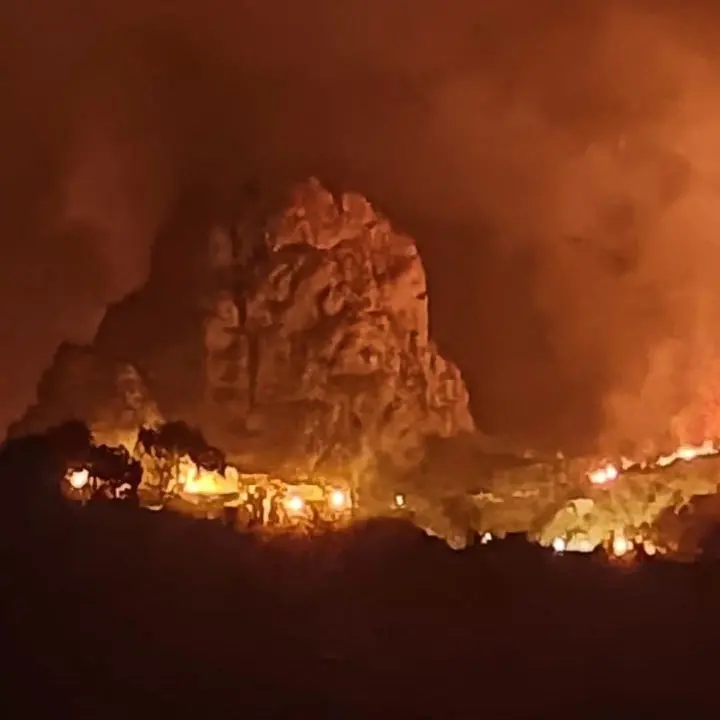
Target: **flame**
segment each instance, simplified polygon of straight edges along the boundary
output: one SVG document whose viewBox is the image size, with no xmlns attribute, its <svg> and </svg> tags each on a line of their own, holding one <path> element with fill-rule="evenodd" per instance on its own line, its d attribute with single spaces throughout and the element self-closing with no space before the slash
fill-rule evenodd
<svg viewBox="0 0 720 720">
<path fill-rule="evenodd" d="M 187 479 L 184 485 L 185 492 L 201 495 L 213 495 L 219 493 L 218 484 L 212 473 L 202 469 L 198 469 L 193 476 Z"/>
<path fill-rule="evenodd" d="M 223 493 L 234 481 L 237 486 L 237 473 L 227 473 L 227 477 L 223 476 L 216 472 L 199 467 L 189 458 L 182 458 L 178 466 L 177 481 L 186 493 L 197 495 L 218 495 Z"/>
<path fill-rule="evenodd" d="M 304 510 L 305 506 L 305 501 L 301 496 L 297 495 L 292 495 L 286 499 L 285 504 L 286 509 L 290 512 L 294 514 L 300 513 Z"/>
<path fill-rule="evenodd" d="M 707 440 L 697 445 L 686 444 L 678 446 L 673 452 L 659 456 L 653 460 L 642 462 L 634 462 L 627 458 L 621 458 L 618 464 L 607 462 L 587 473 L 587 478 L 592 485 L 601 487 L 610 484 L 618 478 L 623 472 L 648 468 L 665 468 L 676 462 L 690 462 L 700 457 L 714 456 L 720 453 L 720 449 L 712 440 Z M 633 541 L 620 534 L 615 536 L 610 544 L 610 550 L 613 555 L 618 558 L 626 556 L 636 546 L 644 548 L 647 555 L 653 555 L 658 552 L 658 548 L 645 537 L 636 537 Z M 570 543 L 562 537 L 563 550 L 581 550 Z M 552 545 L 557 552 L 559 543 L 555 544 L 561 538 L 556 538 Z"/>
<path fill-rule="evenodd" d="M 617 535 L 613 540 L 612 545 L 612 551 L 615 556 L 620 557 L 624 556 L 628 552 L 633 548 L 632 543 L 625 538 L 625 537 L 621 535 Z"/>
<path fill-rule="evenodd" d="M 619 474 L 618 468 L 612 464 L 608 464 L 600 468 L 592 471 L 588 473 L 588 477 L 591 483 L 595 485 L 603 485 L 616 479 Z"/>
<path fill-rule="evenodd" d="M 330 492 L 328 502 L 332 509 L 337 510 L 342 510 L 348 507 L 349 503 L 347 495 L 343 490 L 335 489 Z"/>
<path fill-rule="evenodd" d="M 85 487 L 89 482 L 89 471 L 85 468 L 80 470 L 75 470 L 70 472 L 67 477 L 69 483 L 74 490 L 79 490 Z"/>
<path fill-rule="evenodd" d="M 627 458 L 621 458 L 619 465 L 608 463 L 587 473 L 588 480 L 594 485 L 604 485 L 616 479 L 622 472 L 643 467 L 666 467 L 677 461 L 689 462 L 698 458 L 717 455 L 720 450 L 712 440 L 706 440 L 698 445 L 687 444 L 678 446 L 673 452 L 657 457 L 654 461 L 638 463 Z"/>
<path fill-rule="evenodd" d="M 657 548 L 653 542 L 646 540 L 643 544 L 643 548 L 645 553 L 649 556 L 654 556 L 657 552 Z"/>
<path fill-rule="evenodd" d="M 665 467 L 671 464 L 677 460 L 688 462 L 700 457 L 705 457 L 714 455 L 718 453 L 718 449 L 712 441 L 707 440 L 697 446 L 689 445 L 681 445 L 672 453 L 658 458 L 655 463 L 658 467 Z"/>
</svg>

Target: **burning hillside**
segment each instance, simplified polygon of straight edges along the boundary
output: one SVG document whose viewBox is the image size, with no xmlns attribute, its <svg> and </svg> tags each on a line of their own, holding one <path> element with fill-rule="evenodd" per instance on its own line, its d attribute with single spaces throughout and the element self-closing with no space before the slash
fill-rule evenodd
<svg viewBox="0 0 720 720">
<path fill-rule="evenodd" d="M 655 467 L 660 468 L 669 466 L 677 461 L 690 462 L 701 457 L 709 457 L 719 454 L 720 450 L 714 442 L 709 439 L 697 445 L 680 445 L 673 451 L 665 455 L 660 455 L 653 460 L 634 461 L 624 457 L 617 463 L 608 462 L 595 469 L 588 472 L 588 478 L 593 485 L 604 485 L 617 479 L 621 472 Z"/>
<path fill-rule="evenodd" d="M 612 557 L 629 559 L 638 551 L 648 555 L 696 551 L 708 526 L 720 521 L 720 505 L 717 487 L 720 476 L 720 457 L 709 444 L 683 448 L 652 463 L 621 466 L 613 473 L 605 467 L 588 470 L 587 461 L 557 461 L 551 468 L 537 462 L 506 469 L 499 475 L 495 493 L 490 491 L 442 496 L 419 492 L 419 488 L 396 488 L 380 501 L 348 481 L 298 476 L 288 480 L 266 473 L 246 473 L 231 464 L 196 432 L 178 423 L 141 430 L 134 453 L 114 447 L 76 444 L 73 457 L 61 482 L 65 496 L 78 502 L 128 500 L 152 510 L 165 510 L 210 519 L 221 519 L 242 531 L 317 533 L 339 529 L 356 521 L 379 516 L 394 516 L 409 519 L 429 534 L 439 536 L 456 550 L 475 540 L 485 545 L 510 532 L 522 532 L 555 552 L 589 553 L 602 546 Z M 686 516 L 685 507 L 697 507 L 700 495 L 714 502 L 703 503 L 696 518 Z M 695 536 L 688 547 L 688 531 Z M 542 471 L 548 481 L 543 486 Z"/>
<path fill-rule="evenodd" d="M 678 513 L 697 497 L 717 494 L 720 483 L 720 452 L 716 444 L 709 440 L 695 446 L 687 445 L 680 446 L 674 451 L 651 460 L 636 462 L 623 458 L 616 463 L 603 463 L 585 473 L 589 485 L 581 497 L 570 500 L 542 529 L 539 536 L 542 543 L 558 549 L 583 552 L 589 552 L 599 545 L 609 542 L 616 554 L 623 554 L 632 548 L 634 543 L 644 543 L 654 552 L 657 547 L 677 546 L 677 538 L 658 540 L 656 531 L 665 512 Z"/>
<path fill-rule="evenodd" d="M 229 497 L 255 482 L 239 478 L 262 477 L 278 492 L 309 482 L 326 502 L 334 491 L 353 492 L 353 506 L 370 515 L 398 505 L 396 496 L 421 526 L 462 546 L 470 531 L 493 535 L 522 530 L 551 546 L 559 537 L 566 549 L 587 548 L 652 523 L 667 508 L 676 508 L 693 495 L 716 492 L 715 474 L 699 467 L 704 458 L 715 469 L 715 444 L 683 445 L 650 461 L 513 457 L 501 462 L 475 430 L 460 369 L 442 355 L 429 334 L 427 282 L 415 241 L 399 232 L 361 196 L 351 192 L 335 196 L 313 178 L 296 186 L 278 207 L 245 207 L 232 224 L 198 224 L 193 257 L 184 263 L 168 262 L 175 249 L 172 236 L 159 243 L 148 287 L 110 310 L 91 348 L 62 347 L 38 388 L 38 402 L 14 429 L 15 434 L 40 431 L 74 417 L 87 422 L 97 442 L 134 452 L 153 432 L 162 434 L 177 421 L 196 428 L 223 456 L 209 462 L 164 441 L 134 457 L 143 466 L 142 490 L 157 489 L 163 497 L 192 499 Z"/>
</svg>

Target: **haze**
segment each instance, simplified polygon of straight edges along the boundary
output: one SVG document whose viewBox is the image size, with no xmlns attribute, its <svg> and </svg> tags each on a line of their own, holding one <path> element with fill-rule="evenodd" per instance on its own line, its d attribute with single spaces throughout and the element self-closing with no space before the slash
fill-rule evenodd
<svg viewBox="0 0 720 720">
<path fill-rule="evenodd" d="M 138 286 L 146 278 L 153 236 L 177 209 L 176 199 L 191 186 L 229 202 L 249 178 L 270 182 L 315 173 L 327 182 L 361 191 L 419 240 L 430 277 L 434 334 L 469 379 L 477 421 L 484 428 L 535 445 L 617 447 L 713 427 L 714 369 L 720 337 L 720 205 L 720 66 L 716 52 L 719 14 L 710 3 L 430 0 L 407 3 L 367 0 L 144 2 L 6 0 L 0 12 L 0 87 L 4 104 L 0 120 L 0 225 L 2 231 L 0 425 L 6 425 L 32 398 L 38 376 L 60 340 L 90 341 L 107 305 Z"/>
</svg>

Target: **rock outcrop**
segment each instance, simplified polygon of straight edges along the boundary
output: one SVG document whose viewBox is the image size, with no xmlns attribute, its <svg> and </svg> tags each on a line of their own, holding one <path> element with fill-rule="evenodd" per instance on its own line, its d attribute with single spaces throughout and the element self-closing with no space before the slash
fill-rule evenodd
<svg viewBox="0 0 720 720">
<path fill-rule="evenodd" d="M 210 239 L 210 263 L 214 284 L 211 307 L 204 329 L 205 365 L 204 424 L 221 436 L 220 446 L 240 449 L 244 435 L 251 445 L 282 449 L 276 460 L 301 472 L 347 464 L 349 458 L 382 456 L 398 469 L 414 466 L 422 459 L 425 437 L 446 436 L 473 430 L 466 389 L 458 368 L 444 358 L 429 337 L 427 284 L 421 258 L 412 239 L 398 232 L 359 195 L 345 194 L 337 199 L 314 179 L 295 188 L 289 204 L 261 229 L 246 229 L 246 236 L 215 230 Z"/>
<path fill-rule="evenodd" d="M 182 279 L 175 277 L 173 290 L 163 290 L 156 282 L 158 276 L 173 277 L 173 271 L 151 274 L 150 287 L 109 312 L 94 347 L 62 351 L 43 381 L 38 404 L 18 426 L 35 428 L 70 416 L 88 420 L 104 439 L 163 416 L 199 427 L 211 442 L 241 464 L 284 474 L 361 471 L 379 461 L 401 471 L 421 462 L 427 437 L 449 437 L 475 429 L 468 407 L 468 393 L 458 368 L 443 356 L 428 335 L 428 284 L 415 241 L 398 231 L 361 196 L 348 192 L 337 198 L 313 179 L 294 188 L 284 209 L 266 216 L 248 213 L 231 227 L 219 227 L 196 239 L 205 252 L 194 251 L 194 278 L 181 293 Z M 173 308 L 173 303 L 188 319 L 172 326 L 183 329 L 148 353 L 138 338 L 159 337 L 169 322 L 152 320 L 155 307 Z M 87 398 L 87 387 L 103 386 Z M 163 263 L 173 262 L 165 247 Z"/>
<path fill-rule="evenodd" d="M 70 420 L 81 420 L 87 423 L 98 443 L 125 446 L 132 450 L 139 426 L 157 426 L 164 420 L 138 372 L 131 364 L 101 358 L 92 347 L 63 344 L 56 353 L 51 366 L 44 374 L 38 386 L 37 402 L 29 408 L 24 417 L 9 429 L 9 436 L 39 433 Z"/>
</svg>

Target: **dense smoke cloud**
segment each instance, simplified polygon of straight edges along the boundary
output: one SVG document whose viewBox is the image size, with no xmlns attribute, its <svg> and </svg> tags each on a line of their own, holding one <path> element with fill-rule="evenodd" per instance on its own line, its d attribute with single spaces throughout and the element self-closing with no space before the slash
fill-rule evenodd
<svg viewBox="0 0 720 720">
<path fill-rule="evenodd" d="M 147 272 L 151 238 L 175 208 L 174 200 L 188 184 L 230 200 L 247 178 L 317 174 L 335 184 L 361 189 L 418 237 L 430 271 L 434 332 L 469 378 L 479 423 L 530 442 L 563 444 L 597 439 L 609 445 L 656 436 L 690 422 L 677 414 L 699 396 L 711 396 L 718 312 L 720 134 L 716 128 L 720 92 L 711 3 L 431 0 L 400 3 L 375 0 L 125 2 L 9 0 L 0 11 L 0 80 L 4 103 L 0 122 L 3 253 L 1 336 L 7 348 L 2 380 L 2 423 L 19 411 L 31 394 L 37 374 L 60 338 L 90 339 L 105 305 L 141 283 Z"/>
</svg>

